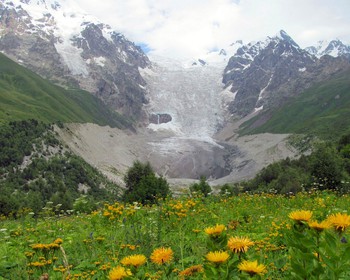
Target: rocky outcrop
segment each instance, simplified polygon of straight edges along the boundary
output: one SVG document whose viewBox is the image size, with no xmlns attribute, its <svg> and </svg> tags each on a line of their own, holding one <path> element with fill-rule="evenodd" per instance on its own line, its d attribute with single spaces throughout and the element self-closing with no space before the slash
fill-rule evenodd
<svg viewBox="0 0 350 280">
<path fill-rule="evenodd" d="M 167 123 L 173 120 L 170 114 L 164 113 L 159 113 L 157 114 L 151 114 L 149 118 L 149 122 L 154 124 L 158 124 Z"/>
</svg>

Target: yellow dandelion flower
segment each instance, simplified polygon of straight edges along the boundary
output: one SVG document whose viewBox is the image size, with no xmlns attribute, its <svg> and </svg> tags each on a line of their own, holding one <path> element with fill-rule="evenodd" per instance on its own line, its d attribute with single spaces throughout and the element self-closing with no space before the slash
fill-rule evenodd
<svg viewBox="0 0 350 280">
<path fill-rule="evenodd" d="M 179 275 L 181 279 L 185 279 L 183 278 L 187 276 L 192 276 L 198 273 L 202 273 L 204 270 L 202 265 L 194 265 L 190 267 L 189 267 L 184 270 L 179 272 Z"/>
<path fill-rule="evenodd" d="M 225 251 L 213 251 L 215 252 L 210 252 L 206 255 L 206 259 L 210 262 L 217 264 L 220 264 L 226 262 L 229 257 L 229 254 Z"/>
<path fill-rule="evenodd" d="M 161 265 L 161 264 L 168 263 L 173 259 L 173 252 L 171 248 L 166 248 L 162 247 L 154 250 L 151 255 L 150 258 L 153 263 Z"/>
<path fill-rule="evenodd" d="M 128 245 L 128 247 L 130 250 L 134 250 L 138 247 L 135 245 Z"/>
<path fill-rule="evenodd" d="M 338 214 L 332 214 L 332 215 L 328 217 L 327 221 L 334 227 L 336 231 L 340 232 L 344 232 L 346 229 L 346 228 L 350 226 L 350 216 L 346 214 L 336 213 Z"/>
<path fill-rule="evenodd" d="M 248 238 L 244 237 L 231 237 L 228 241 L 227 245 L 230 250 L 235 253 L 244 253 L 255 243 Z"/>
<path fill-rule="evenodd" d="M 246 260 L 244 261 L 238 265 L 238 269 L 247 273 L 251 276 L 255 276 L 253 275 L 258 274 L 260 275 L 266 273 L 266 266 L 260 264 L 259 265 L 257 261 L 248 261 Z"/>
<path fill-rule="evenodd" d="M 310 220 L 312 216 L 312 212 L 307 210 L 300 210 L 298 211 L 294 211 L 289 214 L 289 218 L 290 218 L 295 221 L 299 222 L 306 221 L 306 222 Z"/>
<path fill-rule="evenodd" d="M 221 224 L 217 224 L 217 225 L 213 227 L 209 227 L 204 230 L 206 234 L 208 234 L 210 236 L 214 237 L 219 236 L 225 229 L 226 231 L 226 229 L 225 225 Z"/>
<path fill-rule="evenodd" d="M 35 252 L 26 252 L 24 253 L 26 257 L 30 258 L 33 257 L 34 253 Z"/>
<path fill-rule="evenodd" d="M 101 236 L 99 236 L 95 238 L 96 241 L 101 242 L 105 240 L 105 238 Z"/>
<path fill-rule="evenodd" d="M 314 229 L 319 232 L 323 232 L 322 231 L 331 227 L 331 225 L 329 221 L 326 220 L 321 222 L 313 221 L 309 221 L 308 224 L 310 228 Z"/>
<path fill-rule="evenodd" d="M 58 244 L 62 244 L 63 242 L 64 241 L 60 238 L 58 238 L 52 243 Z"/>
<path fill-rule="evenodd" d="M 46 244 L 49 250 L 50 249 L 56 249 L 60 248 L 60 245 L 57 243 L 49 243 L 51 244 Z"/>
<path fill-rule="evenodd" d="M 121 266 L 118 266 L 114 268 L 109 272 L 109 280 L 119 280 L 124 279 L 124 278 L 132 275 L 131 271 L 129 269 L 125 269 L 125 268 Z"/>
<path fill-rule="evenodd" d="M 136 255 L 132 255 L 125 257 L 121 260 L 121 264 L 125 265 L 126 266 L 131 266 L 138 267 L 146 263 L 147 259 L 144 255 L 138 254 Z"/>
<path fill-rule="evenodd" d="M 32 249 L 37 250 L 42 250 L 46 249 L 46 248 L 45 244 L 37 243 L 39 244 L 35 244 L 31 245 Z"/>
<path fill-rule="evenodd" d="M 46 263 L 35 261 L 37 262 L 32 262 L 28 265 L 30 266 L 39 267 L 41 267 L 45 266 Z"/>
</svg>

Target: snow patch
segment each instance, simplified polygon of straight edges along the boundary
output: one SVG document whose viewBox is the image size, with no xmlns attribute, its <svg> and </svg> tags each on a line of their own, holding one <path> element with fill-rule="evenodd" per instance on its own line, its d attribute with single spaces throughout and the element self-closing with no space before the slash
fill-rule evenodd
<svg viewBox="0 0 350 280">
<path fill-rule="evenodd" d="M 306 68 L 304 66 L 303 68 L 299 68 L 298 71 L 301 72 L 305 72 L 306 70 Z"/>
<path fill-rule="evenodd" d="M 263 98 L 263 94 L 266 90 L 270 84 L 274 76 L 274 74 L 272 74 L 267 84 L 260 92 L 258 97 L 258 101 L 259 101 Z"/>
<path fill-rule="evenodd" d="M 235 101 L 235 98 L 238 91 L 232 92 L 231 93 L 230 87 L 227 87 L 226 89 L 221 92 L 220 91 L 220 95 L 224 104 L 228 104 Z"/>
<path fill-rule="evenodd" d="M 263 105 L 259 107 L 254 109 L 254 113 L 255 113 L 262 110 L 263 109 Z"/>
<path fill-rule="evenodd" d="M 81 75 L 85 77 L 89 74 L 87 67 L 82 57 L 81 58 L 81 54 L 83 50 L 73 46 L 73 45 L 72 45 L 65 42 L 61 43 L 55 44 L 55 47 L 57 51 L 61 56 L 68 68 L 74 76 L 75 75 Z"/>
<path fill-rule="evenodd" d="M 145 78 L 147 76 L 156 76 L 159 74 L 155 72 L 152 68 L 148 67 L 144 68 L 138 67 L 138 69 L 142 77 Z"/>
<path fill-rule="evenodd" d="M 104 36 L 108 41 L 113 42 L 112 35 L 112 33 L 109 29 L 109 27 L 100 28 L 102 29 L 103 38 Z"/>
<path fill-rule="evenodd" d="M 95 57 L 94 60 L 95 63 L 100 66 L 103 67 L 105 66 L 106 58 L 101 56 L 99 57 Z"/>
</svg>

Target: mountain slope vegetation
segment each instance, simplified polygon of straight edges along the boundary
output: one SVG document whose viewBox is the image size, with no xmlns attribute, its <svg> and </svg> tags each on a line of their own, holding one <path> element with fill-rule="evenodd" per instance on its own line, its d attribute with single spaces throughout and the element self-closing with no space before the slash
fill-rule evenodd
<svg viewBox="0 0 350 280">
<path fill-rule="evenodd" d="M 255 117 L 244 123 L 241 127 L 241 134 L 251 134 L 267 132 L 276 133 L 293 133 L 310 134 L 325 139 L 337 139 L 342 135 L 350 132 L 350 71 L 345 71 L 328 80 L 311 87 L 298 96 L 294 98 L 276 111 L 267 111 Z"/>
<path fill-rule="evenodd" d="M 64 89 L 51 83 L 29 70 L 17 64 L 2 54 L 0 54 L 0 123 L 19 120 L 34 119 L 49 123 L 60 121 L 63 122 L 75 122 L 84 123 L 89 122 L 101 125 L 109 125 L 113 127 L 125 128 L 131 125 L 131 121 L 108 108 L 102 101 L 85 91 L 77 89 Z"/>
<path fill-rule="evenodd" d="M 58 141 L 52 126 L 32 119 L 7 123 L 0 126 L 0 214 L 8 215 L 15 214 L 21 209 L 27 208 L 37 213 L 49 202 L 60 206 L 60 210 L 66 210 L 73 209 L 78 201 L 83 199 L 84 208 L 78 211 L 86 210 L 91 211 L 97 202 L 116 198 L 120 188 L 111 182 L 96 169 L 71 152 Z"/>
</svg>

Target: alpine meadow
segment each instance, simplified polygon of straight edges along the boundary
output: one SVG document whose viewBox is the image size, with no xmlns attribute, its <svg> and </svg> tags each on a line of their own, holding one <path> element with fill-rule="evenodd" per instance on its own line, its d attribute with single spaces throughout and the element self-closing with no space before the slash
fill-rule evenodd
<svg viewBox="0 0 350 280">
<path fill-rule="evenodd" d="M 308 1 L 248 0 L 169 1 L 72 0 L 0 0 L 0 280 L 82 280 L 124 280 L 249 279 L 350 280 L 350 60 L 349 1 Z"/>
</svg>

